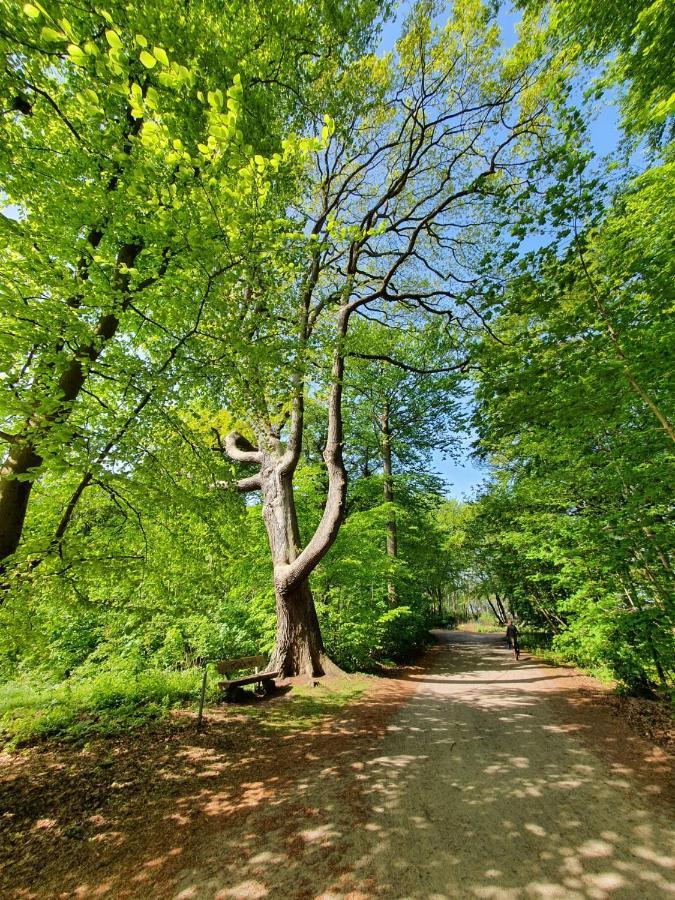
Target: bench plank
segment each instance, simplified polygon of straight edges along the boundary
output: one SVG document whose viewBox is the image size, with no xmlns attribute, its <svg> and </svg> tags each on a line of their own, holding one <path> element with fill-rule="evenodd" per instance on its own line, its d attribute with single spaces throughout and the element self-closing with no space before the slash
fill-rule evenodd
<svg viewBox="0 0 675 900">
<path fill-rule="evenodd" d="M 221 682 L 217 685 L 220 689 L 225 690 L 238 686 L 255 683 L 261 681 L 268 681 L 273 679 L 279 677 L 281 673 L 276 671 L 271 671 L 267 672 L 263 672 Z"/>
<path fill-rule="evenodd" d="M 228 660 L 223 660 L 216 663 L 216 668 L 219 674 L 226 674 L 230 672 L 257 667 L 262 668 L 268 664 L 268 658 L 264 656 L 251 656 Z"/>
</svg>

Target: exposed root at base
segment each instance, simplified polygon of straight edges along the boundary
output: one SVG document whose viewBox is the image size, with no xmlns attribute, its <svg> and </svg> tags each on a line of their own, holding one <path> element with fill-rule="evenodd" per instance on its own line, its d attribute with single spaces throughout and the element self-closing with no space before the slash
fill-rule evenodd
<svg viewBox="0 0 675 900">
<path fill-rule="evenodd" d="M 320 660 L 325 676 L 346 676 L 347 674 L 325 654 L 321 654 Z"/>
</svg>

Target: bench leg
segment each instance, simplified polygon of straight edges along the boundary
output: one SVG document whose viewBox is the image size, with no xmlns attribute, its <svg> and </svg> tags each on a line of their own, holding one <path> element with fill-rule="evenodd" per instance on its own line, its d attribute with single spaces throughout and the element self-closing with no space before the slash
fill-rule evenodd
<svg viewBox="0 0 675 900">
<path fill-rule="evenodd" d="M 261 694 L 264 696 L 268 696 L 274 693 L 276 689 L 276 685 L 274 679 L 266 679 L 261 682 Z"/>
<path fill-rule="evenodd" d="M 276 687 L 273 679 L 263 679 L 255 685 L 254 691 L 257 697 L 264 697 L 274 693 Z"/>
<path fill-rule="evenodd" d="M 224 701 L 227 703 L 234 703 L 238 702 L 241 698 L 242 693 L 242 689 L 237 685 L 232 685 L 232 686 L 225 688 L 224 697 Z"/>
</svg>

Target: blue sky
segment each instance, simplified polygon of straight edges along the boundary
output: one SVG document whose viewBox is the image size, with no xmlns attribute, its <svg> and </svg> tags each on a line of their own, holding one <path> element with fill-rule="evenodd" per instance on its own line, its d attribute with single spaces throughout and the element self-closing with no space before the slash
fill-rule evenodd
<svg viewBox="0 0 675 900">
<path fill-rule="evenodd" d="M 489 475 L 489 466 L 483 464 L 479 465 L 470 457 L 469 448 L 470 438 L 466 438 L 455 459 L 444 458 L 441 452 L 434 453 L 432 463 L 434 468 L 446 481 L 448 495 L 457 499 L 468 498 Z M 606 102 L 595 111 L 589 127 L 589 138 L 591 146 L 599 159 L 615 152 L 619 144 L 620 136 L 618 110 L 615 103 Z M 501 28 L 505 46 L 510 46 L 516 41 L 516 26 L 520 16 L 509 3 L 503 3 L 498 16 L 498 22 Z M 383 29 L 379 50 L 391 50 L 399 34 L 402 22 L 411 3 L 402 3 L 395 21 L 386 23 Z M 581 102 L 583 90 L 594 76 L 589 71 L 575 93 L 574 101 Z"/>
</svg>

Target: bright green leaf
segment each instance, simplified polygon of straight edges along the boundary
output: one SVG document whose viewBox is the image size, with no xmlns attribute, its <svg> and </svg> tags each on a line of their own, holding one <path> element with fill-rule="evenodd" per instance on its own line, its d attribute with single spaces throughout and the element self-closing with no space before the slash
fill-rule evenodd
<svg viewBox="0 0 675 900">
<path fill-rule="evenodd" d="M 160 47 L 154 47 L 152 52 L 155 58 L 163 65 L 169 67 L 169 60 L 167 55 L 165 51 Z"/>
<path fill-rule="evenodd" d="M 66 40 L 66 36 L 62 33 L 57 31 L 50 27 L 44 26 L 41 31 L 41 38 L 48 42 L 61 42 Z"/>
<path fill-rule="evenodd" d="M 121 49 L 123 45 L 121 40 L 119 36 L 115 31 L 111 29 L 107 29 L 105 32 L 106 39 L 110 47 L 114 49 Z"/>
</svg>

